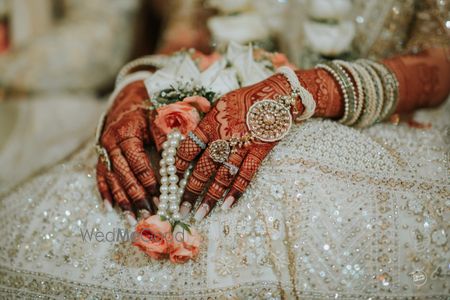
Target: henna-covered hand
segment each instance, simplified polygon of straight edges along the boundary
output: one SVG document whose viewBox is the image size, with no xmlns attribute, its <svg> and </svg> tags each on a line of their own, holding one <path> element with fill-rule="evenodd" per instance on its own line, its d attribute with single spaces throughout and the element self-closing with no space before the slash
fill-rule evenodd
<svg viewBox="0 0 450 300">
<path fill-rule="evenodd" d="M 185 216 L 192 208 L 201 194 L 205 192 L 203 200 L 196 213 L 195 218 L 199 220 L 206 216 L 227 191 L 224 202 L 223 207 L 228 208 L 235 204 L 246 188 L 259 167 L 262 161 L 276 143 L 254 141 L 247 147 L 239 148 L 237 152 L 231 154 L 225 164 L 215 162 L 210 156 L 210 146 L 213 141 L 244 136 L 248 131 L 246 124 L 246 118 L 247 112 L 253 103 L 267 98 L 272 99 L 278 95 L 288 95 L 292 90 L 283 75 L 275 75 L 259 83 L 231 92 L 221 98 L 214 107 L 204 118 L 194 132 L 195 136 L 208 146 L 199 159 L 189 180 L 181 202 L 180 209 L 181 215 Z M 385 60 L 384 64 L 393 71 L 399 81 L 399 100 L 396 112 L 400 113 L 409 112 L 422 107 L 430 107 L 438 105 L 446 99 L 450 91 L 450 48 L 435 48 L 426 50 L 416 55 L 404 55 Z M 316 102 L 315 117 L 339 118 L 343 115 L 344 105 L 338 84 L 330 74 L 320 68 L 296 72 L 301 83 L 313 96 Z M 178 172 L 183 173 L 189 165 L 202 151 L 200 147 L 189 135 L 180 145 L 175 162 Z M 238 172 L 233 175 L 229 168 L 230 164 L 239 168 Z M 297 109 L 302 110 L 300 102 Z"/>
<path fill-rule="evenodd" d="M 227 94 L 220 99 L 211 111 L 207 114 L 193 133 L 205 144 L 209 144 L 199 159 L 186 186 L 185 192 L 182 198 L 180 209 L 183 217 L 191 210 L 201 193 L 208 188 L 202 202 L 197 211 L 195 218 L 199 220 L 206 216 L 227 191 L 224 205 L 231 207 L 242 194 L 250 182 L 264 158 L 275 145 L 275 142 L 264 142 L 257 140 L 246 146 L 236 148 L 236 151 L 231 153 L 225 163 L 219 163 L 213 160 L 210 156 L 212 142 L 218 140 L 227 140 L 244 136 L 249 132 L 246 123 L 246 113 L 255 102 L 265 99 L 273 99 L 278 96 L 291 94 L 291 87 L 284 76 L 277 74 L 257 84 L 236 90 Z M 195 159 L 202 149 L 189 135 L 180 145 L 175 162 L 178 172 L 182 173 L 186 170 L 190 162 Z M 229 164 L 236 166 L 239 170 L 235 174 Z"/>
<path fill-rule="evenodd" d="M 137 81 L 126 86 L 118 95 L 108 113 L 100 141 L 101 145 L 107 151 L 112 167 L 109 171 L 101 155 L 97 165 L 97 179 L 99 191 L 107 206 L 116 203 L 133 218 L 137 212 L 145 210 L 150 213 L 154 211 L 153 197 L 157 196 L 158 192 L 157 180 L 145 147 L 151 145 L 152 139 L 149 128 L 148 111 L 144 105 L 144 101 L 149 98 L 143 81 Z"/>
</svg>

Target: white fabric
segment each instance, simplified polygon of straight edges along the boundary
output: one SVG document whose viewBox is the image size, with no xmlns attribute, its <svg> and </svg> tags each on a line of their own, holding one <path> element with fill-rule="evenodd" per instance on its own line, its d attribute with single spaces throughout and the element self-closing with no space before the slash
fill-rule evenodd
<svg viewBox="0 0 450 300">
<path fill-rule="evenodd" d="M 0 116 L 4 138 L 0 140 L 0 194 L 43 167 L 52 165 L 64 158 L 79 147 L 82 142 L 93 135 L 93 126 L 104 108 L 104 104 L 90 95 L 82 94 L 71 95 L 63 94 L 55 94 L 0 103 Z"/>
<path fill-rule="evenodd" d="M 328 120 L 314 119 L 292 129 L 288 136 L 277 145 L 266 160 L 249 188 L 236 207 L 225 213 L 217 209 L 197 227 L 205 238 L 199 258 L 184 265 L 174 265 L 167 261 L 154 262 L 127 242 L 83 241 L 79 230 L 113 231 L 126 226 L 127 222 L 116 212 L 107 213 L 102 209 L 96 189 L 94 166 L 97 158 L 91 147 L 87 146 L 75 156 L 23 185 L 0 200 L 0 233 L 3 237 L 0 253 L 0 292 L 6 298 L 15 293 L 30 297 L 41 295 L 75 297 L 130 297 L 219 298 L 318 299 L 393 298 L 441 299 L 450 293 L 448 283 L 448 260 L 449 200 L 448 157 L 449 141 L 446 135 L 449 125 L 450 101 L 443 108 L 418 112 L 417 121 L 432 122 L 434 128 L 427 130 L 410 128 L 404 124 L 399 125 L 381 124 L 359 131 Z"/>
</svg>

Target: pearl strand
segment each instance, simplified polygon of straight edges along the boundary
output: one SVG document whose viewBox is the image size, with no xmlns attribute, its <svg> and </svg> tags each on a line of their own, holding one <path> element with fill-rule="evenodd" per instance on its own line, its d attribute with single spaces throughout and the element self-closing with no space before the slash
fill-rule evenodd
<svg viewBox="0 0 450 300">
<path fill-rule="evenodd" d="M 185 188 L 190 171 L 188 169 L 185 173 L 183 179 L 181 179 L 178 186 L 179 177 L 176 175 L 175 158 L 178 146 L 183 137 L 178 130 L 175 130 L 167 135 L 167 139 L 162 146 L 163 150 L 162 153 L 162 157 L 160 161 L 160 168 L 159 172 L 161 176 L 160 195 L 160 202 L 158 206 L 158 215 L 168 218 L 169 220 L 176 221 L 180 220 L 179 207 L 180 200 Z"/>
</svg>

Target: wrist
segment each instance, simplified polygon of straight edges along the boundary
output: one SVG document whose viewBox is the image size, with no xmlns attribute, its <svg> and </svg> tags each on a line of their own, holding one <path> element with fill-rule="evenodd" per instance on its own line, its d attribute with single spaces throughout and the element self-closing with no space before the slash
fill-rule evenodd
<svg viewBox="0 0 450 300">
<path fill-rule="evenodd" d="M 313 116 L 316 108 L 316 102 L 313 96 L 302 84 L 299 79 L 297 74 L 290 68 L 286 66 L 283 66 L 277 69 L 277 73 L 282 74 L 285 79 L 288 83 L 290 87 L 290 95 L 287 97 L 291 103 L 290 107 L 291 113 L 293 117 L 293 121 L 298 123 L 304 120 L 308 119 Z"/>
<path fill-rule="evenodd" d="M 314 116 L 317 117 L 338 118 L 342 116 L 344 111 L 343 100 L 339 90 L 338 83 L 325 71 L 321 69 L 310 69 L 308 70 L 298 70 L 295 72 L 300 82 L 313 96 L 316 102 L 316 108 Z"/>
</svg>

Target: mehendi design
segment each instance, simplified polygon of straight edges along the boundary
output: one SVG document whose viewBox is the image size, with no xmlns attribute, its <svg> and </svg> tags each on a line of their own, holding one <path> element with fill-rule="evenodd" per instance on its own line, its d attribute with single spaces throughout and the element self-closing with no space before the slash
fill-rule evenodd
<svg viewBox="0 0 450 300">
<path fill-rule="evenodd" d="M 104 171 L 100 161 L 97 167 L 97 175 L 98 187 L 102 197 L 106 199 L 111 198 L 111 203 L 115 202 L 124 210 L 129 211 L 133 207 L 136 212 L 142 209 L 152 211 L 153 203 L 149 202 L 152 197 L 158 194 L 157 181 L 145 148 L 151 142 L 151 134 L 149 128 L 149 114 L 144 103 L 148 96 L 143 82 L 135 82 L 125 87 L 116 98 L 107 116 L 103 132 L 100 140 L 101 144 L 107 151 L 113 168 L 111 172 Z"/>
</svg>

